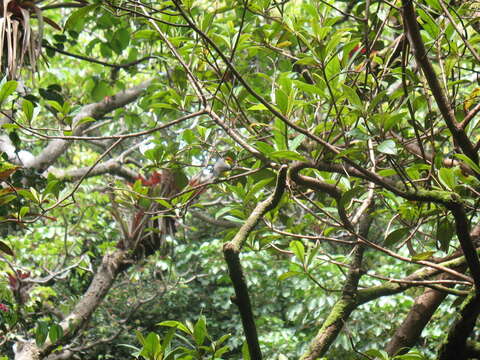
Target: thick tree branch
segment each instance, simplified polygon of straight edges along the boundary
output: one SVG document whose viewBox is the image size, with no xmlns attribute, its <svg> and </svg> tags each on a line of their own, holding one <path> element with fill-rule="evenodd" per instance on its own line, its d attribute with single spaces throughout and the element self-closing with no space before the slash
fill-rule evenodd
<svg viewBox="0 0 480 360">
<path fill-rule="evenodd" d="M 478 164 L 478 155 L 460 124 L 457 124 L 454 112 L 441 86 L 433 67 L 428 58 L 427 53 L 420 32 L 412 0 L 402 0 L 403 6 L 403 14 L 405 31 L 414 53 L 416 59 L 423 71 L 430 88 L 444 120 L 452 135 L 465 155 L 469 157 Z"/>
<path fill-rule="evenodd" d="M 348 217 L 344 206 L 341 200 L 343 194 L 341 190 L 335 185 L 326 183 L 317 179 L 307 176 L 298 174 L 301 170 L 309 168 L 315 168 L 315 163 L 300 162 L 296 162 L 290 169 L 289 174 L 292 180 L 293 181 L 301 185 L 326 193 L 332 197 L 336 200 L 337 208 L 340 218 L 344 226 L 349 229 L 354 229 Z"/>
<path fill-rule="evenodd" d="M 405 353 L 412 347 L 413 347 L 424 329 L 439 306 L 447 296 L 447 292 L 442 292 L 428 287 L 420 296 L 416 297 L 414 304 L 402 324 L 396 329 L 395 333 L 388 344 L 386 350 L 389 355 L 392 356 Z"/>
<path fill-rule="evenodd" d="M 464 207 L 461 203 L 455 203 L 448 206 L 454 216 L 456 227 L 456 233 L 471 274 L 475 284 L 475 290 L 477 294 L 480 294 L 480 262 L 473 243 L 469 230 L 470 227 Z"/>
<path fill-rule="evenodd" d="M 343 288 L 341 296 L 331 310 L 329 315 L 323 324 L 317 335 L 311 343 L 307 352 L 301 358 L 301 360 L 314 360 L 324 355 L 330 346 L 337 337 L 341 330 L 353 311 L 357 308 L 357 287 L 362 274 L 361 267 L 365 248 L 363 244 L 358 243 L 353 250 L 353 255 Z M 372 220 L 370 214 L 366 213 L 362 218 L 359 225 L 359 234 L 367 238 Z"/>
<path fill-rule="evenodd" d="M 391 339 L 386 349 L 389 355 L 402 354 L 406 352 L 413 347 L 421 335 L 423 329 L 428 323 L 438 307 L 446 297 L 447 292 L 429 288 L 425 290 L 423 294 L 417 297 L 414 304 L 410 310 L 407 316 L 401 325 L 396 331 L 394 335 Z M 469 235 L 473 239 L 477 239 L 480 231 L 480 226 L 476 225 Z M 456 265 L 458 271 L 464 272 L 467 268 L 466 263 Z M 448 274 L 444 274 L 439 277 L 442 279 L 453 279 L 454 277 Z M 462 252 L 458 251 L 450 256 L 458 257 Z M 460 259 L 464 260 L 466 259 L 462 256 Z"/>
<path fill-rule="evenodd" d="M 136 100 L 144 91 L 152 81 L 148 80 L 139 85 L 126 90 L 96 103 L 85 105 L 74 118 L 73 121 L 74 126 L 73 135 L 81 135 L 84 130 L 88 128 L 90 124 L 86 123 L 78 125 L 80 121 L 88 117 L 99 119 L 111 111 L 124 106 Z M 68 148 L 72 142 L 64 139 L 55 139 L 49 143 L 39 155 L 35 157 L 34 163 L 33 167 L 39 170 L 44 170 L 54 163 Z"/>
<path fill-rule="evenodd" d="M 56 169 L 49 170 L 57 179 L 67 181 L 76 181 L 83 177 L 88 173 L 88 177 L 91 177 L 105 174 L 109 174 L 116 175 L 125 179 L 129 182 L 133 183 L 138 175 L 138 173 L 126 167 L 122 166 L 122 163 L 117 159 L 111 159 L 99 164 L 92 169 L 90 167 L 86 167 L 75 169 L 70 170 Z"/>
<path fill-rule="evenodd" d="M 62 327 L 64 336 L 60 340 L 63 344 L 73 337 L 88 321 L 93 313 L 109 290 L 120 270 L 126 257 L 126 251 L 122 250 L 116 250 L 115 252 L 105 255 L 89 287 L 85 293 L 75 306 L 71 313 L 62 320 L 59 325 Z M 15 356 L 15 360 L 30 360 L 42 358 L 48 355 L 59 343 L 51 343 L 48 338 L 46 342 L 41 348 L 37 346 L 32 342 L 24 342 L 17 352 Z"/>
<path fill-rule="evenodd" d="M 236 297 L 234 301 L 239 309 L 251 359 L 254 360 L 261 360 L 262 356 L 258 340 L 257 330 L 255 324 L 254 317 L 247 285 L 245 279 L 239 256 L 242 247 L 248 236 L 265 214 L 276 207 L 284 193 L 287 170 L 287 166 L 282 166 L 279 170 L 276 187 L 274 193 L 265 200 L 259 203 L 231 241 L 225 244 L 223 248 L 224 255 L 229 269 L 229 273 L 235 290 Z"/>
<path fill-rule="evenodd" d="M 478 316 L 480 312 L 480 295 L 477 293 L 468 297 L 462 305 L 462 307 L 458 315 L 458 319 L 454 323 L 450 330 L 446 341 L 440 349 L 438 359 L 441 360 L 449 360 L 454 359 L 463 360 L 467 360 L 467 339 L 471 334 L 475 325 Z"/>
</svg>

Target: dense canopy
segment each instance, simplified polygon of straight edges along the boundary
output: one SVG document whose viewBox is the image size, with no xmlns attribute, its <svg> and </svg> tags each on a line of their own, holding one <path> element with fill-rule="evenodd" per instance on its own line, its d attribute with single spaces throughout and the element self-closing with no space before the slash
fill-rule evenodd
<svg viewBox="0 0 480 360">
<path fill-rule="evenodd" d="M 480 354 L 476 321 L 480 311 L 479 210 L 480 179 L 479 80 L 480 7 L 478 1 L 436 0 L 255 0 L 157 0 L 2 0 L 0 10 L 0 182 L 0 359 L 304 359 L 479 359 Z"/>
</svg>

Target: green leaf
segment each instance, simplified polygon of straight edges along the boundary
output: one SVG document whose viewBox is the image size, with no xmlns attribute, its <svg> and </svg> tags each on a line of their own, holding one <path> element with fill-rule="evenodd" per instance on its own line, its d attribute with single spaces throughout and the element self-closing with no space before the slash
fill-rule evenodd
<svg viewBox="0 0 480 360">
<path fill-rule="evenodd" d="M 176 328 L 170 328 L 167 333 L 164 337 L 161 344 L 162 350 L 163 348 L 165 353 L 166 352 L 170 349 L 172 339 L 176 332 Z"/>
<path fill-rule="evenodd" d="M 155 203 L 156 202 L 161 205 L 165 208 L 172 208 L 172 204 L 171 204 L 167 201 L 163 199 L 155 199 Z"/>
<path fill-rule="evenodd" d="M 290 242 L 289 247 L 290 249 L 301 262 L 304 263 L 305 259 L 305 249 L 303 243 L 297 240 L 295 240 Z"/>
<path fill-rule="evenodd" d="M 426 260 L 432 257 L 435 252 L 436 251 L 427 251 L 414 255 L 411 259 L 414 261 L 419 261 Z"/>
<path fill-rule="evenodd" d="M 286 150 L 287 141 L 287 128 L 285 123 L 279 119 L 275 119 L 275 126 L 272 130 L 272 131 L 274 138 L 274 142 L 277 150 Z"/>
<path fill-rule="evenodd" d="M 205 316 L 201 315 L 194 327 L 193 335 L 196 343 L 197 345 L 201 345 L 203 344 L 205 339 L 208 335 L 206 325 L 206 321 Z"/>
<path fill-rule="evenodd" d="M 377 360 L 377 358 L 383 360 L 387 360 L 389 359 L 388 355 L 385 351 L 381 350 L 374 349 L 370 349 L 365 352 L 366 355 Z"/>
<path fill-rule="evenodd" d="M 96 83 L 92 90 L 91 95 L 93 100 L 96 101 L 100 101 L 110 94 L 111 90 L 109 83 L 103 80 L 97 82 Z"/>
<path fill-rule="evenodd" d="M 42 321 L 39 321 L 36 328 L 35 333 L 35 338 L 37 346 L 42 346 L 45 342 L 47 338 L 49 329 L 47 323 Z"/>
<path fill-rule="evenodd" d="M 185 325 L 178 321 L 174 321 L 170 320 L 172 321 L 164 321 L 157 324 L 159 326 L 174 327 L 182 331 L 187 334 L 192 335 L 192 333 Z"/>
<path fill-rule="evenodd" d="M 277 89 L 275 92 L 275 99 L 276 104 L 280 110 L 283 114 L 287 115 L 289 106 L 289 101 L 288 94 L 284 91 L 281 89 Z"/>
<path fill-rule="evenodd" d="M 2 124 L 1 127 L 5 129 L 9 132 L 13 131 L 21 127 L 18 126 L 20 125 L 7 123 L 6 124 Z"/>
<path fill-rule="evenodd" d="M 298 89 L 307 93 L 309 93 L 322 96 L 324 95 L 324 90 L 320 87 L 316 85 L 309 84 L 302 81 L 296 80 L 294 82 Z"/>
<path fill-rule="evenodd" d="M 301 134 L 297 136 L 292 140 L 290 142 L 290 147 L 289 145 L 290 150 L 295 151 L 304 141 L 307 135 Z"/>
<path fill-rule="evenodd" d="M 19 219 L 23 218 L 28 212 L 29 211 L 29 207 L 27 206 L 23 206 L 20 210 L 18 215 Z"/>
<path fill-rule="evenodd" d="M 196 142 L 196 137 L 194 132 L 190 129 L 185 129 L 182 134 L 183 139 L 189 144 Z"/>
<path fill-rule="evenodd" d="M 282 281 L 291 277 L 297 276 L 302 274 L 302 273 L 294 271 L 289 271 L 282 274 L 278 277 L 278 280 Z"/>
<path fill-rule="evenodd" d="M 145 40 L 154 40 L 159 38 L 159 36 L 157 32 L 153 30 L 145 29 L 143 30 L 137 31 L 133 36 L 134 39 Z"/>
<path fill-rule="evenodd" d="M 250 197 L 252 197 L 269 184 L 276 179 L 273 177 L 268 177 L 270 178 L 263 179 L 255 183 L 249 190 L 244 200 L 246 202 L 252 198 Z"/>
<path fill-rule="evenodd" d="M 154 359 L 158 356 L 157 355 L 161 354 L 162 350 L 160 342 L 160 339 L 158 335 L 152 332 L 150 332 L 145 339 L 145 342 L 143 346 L 142 350 L 140 354 L 145 357 Z"/>
<path fill-rule="evenodd" d="M 454 156 L 457 158 L 461 160 L 469 166 L 472 170 L 478 174 L 480 174 L 480 166 L 467 156 L 463 154 L 455 154 Z"/>
<path fill-rule="evenodd" d="M 306 160 L 305 157 L 296 152 L 288 150 L 278 150 L 280 151 L 275 151 L 269 154 L 271 157 L 280 160 L 298 160 L 302 161 Z"/>
<path fill-rule="evenodd" d="M 135 329 L 135 334 L 137 339 L 142 346 L 145 344 L 145 338 L 143 336 L 140 331 L 136 330 Z"/>
<path fill-rule="evenodd" d="M 53 324 L 50 328 L 48 336 L 49 336 L 51 342 L 54 343 L 56 342 L 63 337 L 63 329 L 60 325 L 56 324 Z"/>
<path fill-rule="evenodd" d="M 384 141 L 380 144 L 378 145 L 377 150 L 382 153 L 392 155 L 397 155 L 397 150 L 395 142 L 393 140 L 389 139 Z"/>
<path fill-rule="evenodd" d="M 219 339 L 214 342 L 216 346 L 220 346 L 222 344 L 232 336 L 231 334 L 226 334 L 222 336 Z"/>
<path fill-rule="evenodd" d="M 247 342 L 244 342 L 241 349 L 242 353 L 242 359 L 245 360 L 251 360 Z"/>
<path fill-rule="evenodd" d="M 126 49 L 130 41 L 130 33 L 127 29 L 123 28 L 117 30 L 114 34 L 112 39 L 111 44 L 112 47 L 115 52 L 120 55 L 124 49 Z"/>
<path fill-rule="evenodd" d="M 83 23 L 87 14 L 100 6 L 99 4 L 94 4 L 86 6 L 85 6 L 76 11 L 73 12 L 67 20 L 64 26 L 65 30 L 78 30 L 77 32 L 81 30 L 82 29 L 79 29 Z"/>
<path fill-rule="evenodd" d="M 438 173 L 438 176 L 441 183 L 446 187 L 451 190 L 454 190 L 455 186 L 457 185 L 456 176 L 452 168 L 441 168 Z"/>
<path fill-rule="evenodd" d="M 15 81 L 11 80 L 12 81 L 8 81 L 4 84 L 0 90 L 0 106 L 2 106 L 7 97 L 13 93 L 16 89 L 18 85 L 19 84 Z"/>
<path fill-rule="evenodd" d="M 389 233 L 385 240 L 384 245 L 386 247 L 392 246 L 409 234 L 409 229 L 407 228 L 401 228 L 393 231 Z"/>
<path fill-rule="evenodd" d="M 29 101 L 25 99 L 22 103 L 22 109 L 25 116 L 25 119 L 30 123 L 33 117 L 34 109 L 34 108 L 33 104 Z"/>
<path fill-rule="evenodd" d="M 363 109 L 363 104 L 360 98 L 354 89 L 342 83 L 342 87 L 343 91 L 351 105 L 358 109 Z"/>
<path fill-rule="evenodd" d="M 231 350 L 230 349 L 228 346 L 225 346 L 215 351 L 214 356 L 215 359 L 220 359 L 223 354 L 224 354 Z"/>
<path fill-rule="evenodd" d="M 247 110 L 256 111 L 268 111 L 268 109 L 265 105 L 261 104 L 257 104 L 255 105 L 254 105 L 248 108 Z"/>
<path fill-rule="evenodd" d="M 354 187 L 343 194 L 340 201 L 340 205 L 343 207 L 347 207 L 350 203 L 352 199 L 359 196 L 366 191 L 364 187 Z"/>
<path fill-rule="evenodd" d="M 275 150 L 270 144 L 263 142 L 256 142 L 255 145 L 258 149 L 261 152 L 266 155 L 268 155 L 271 153 L 275 152 Z"/>
<path fill-rule="evenodd" d="M 8 194 L 10 195 L 5 195 L 1 197 L 0 198 L 0 205 L 5 205 L 9 203 L 18 197 L 14 194 Z"/>
<path fill-rule="evenodd" d="M 453 224 L 449 221 L 447 217 L 445 217 L 438 222 L 437 227 L 436 238 L 440 245 L 440 249 L 445 252 L 448 252 L 450 242 L 455 232 L 455 228 Z"/>
<path fill-rule="evenodd" d="M 379 175 L 385 177 L 397 175 L 397 173 L 395 169 L 382 169 L 384 170 L 380 170 L 376 173 Z"/>
<path fill-rule="evenodd" d="M 47 100 L 46 103 L 52 107 L 54 109 L 61 114 L 63 114 L 63 108 L 61 104 L 56 101 L 52 100 Z"/>
<path fill-rule="evenodd" d="M 299 60 L 298 60 L 294 63 L 297 65 L 310 65 L 315 64 L 318 62 L 312 57 L 307 57 L 309 56 L 305 57 L 304 57 Z"/>
<path fill-rule="evenodd" d="M 316 257 L 318 253 L 320 250 L 320 246 L 316 246 L 314 247 L 309 247 L 309 249 L 307 253 L 308 257 L 307 255 L 306 265 L 309 266 L 313 261 Z"/>
<path fill-rule="evenodd" d="M 84 116 L 86 117 L 82 117 L 78 122 L 77 121 L 75 125 L 78 126 L 82 124 L 88 123 L 90 122 L 94 122 L 97 120 L 93 118 L 88 116 Z"/>
<path fill-rule="evenodd" d="M 46 188 L 45 186 L 44 194 L 52 194 L 56 197 L 58 197 L 59 194 L 62 187 L 62 182 L 58 180 L 54 179 L 53 179 L 48 182 Z"/>
</svg>

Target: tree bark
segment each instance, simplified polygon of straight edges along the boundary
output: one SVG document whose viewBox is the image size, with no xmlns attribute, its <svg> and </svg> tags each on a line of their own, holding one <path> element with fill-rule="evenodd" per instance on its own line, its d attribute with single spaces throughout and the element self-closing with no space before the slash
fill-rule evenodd
<svg viewBox="0 0 480 360">
<path fill-rule="evenodd" d="M 116 250 L 116 251 L 103 257 L 102 262 L 92 280 L 89 287 L 72 311 L 60 324 L 63 329 L 64 336 L 55 343 L 51 343 L 49 339 L 40 347 L 36 345 L 34 340 L 17 342 L 15 349 L 15 360 L 37 360 L 46 357 L 56 347 L 61 343 L 64 344 L 74 336 L 85 324 L 99 305 L 113 284 L 116 277 L 122 268 L 126 254 L 126 250 Z"/>
</svg>

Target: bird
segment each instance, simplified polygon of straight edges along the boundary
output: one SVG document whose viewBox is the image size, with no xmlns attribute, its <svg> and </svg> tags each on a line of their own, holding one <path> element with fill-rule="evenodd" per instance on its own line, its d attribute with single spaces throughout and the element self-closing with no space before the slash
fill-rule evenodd
<svg viewBox="0 0 480 360">
<path fill-rule="evenodd" d="M 225 159 L 221 158 L 217 160 L 213 167 L 211 171 L 204 169 L 191 178 L 188 183 L 188 186 L 192 188 L 196 188 L 202 185 L 207 185 L 211 183 L 221 176 L 223 173 L 232 169 L 233 159 L 230 157 L 226 157 Z M 207 187 L 203 186 L 195 191 L 192 195 L 187 201 L 187 205 L 189 204 L 196 198 L 206 191 Z"/>
</svg>

